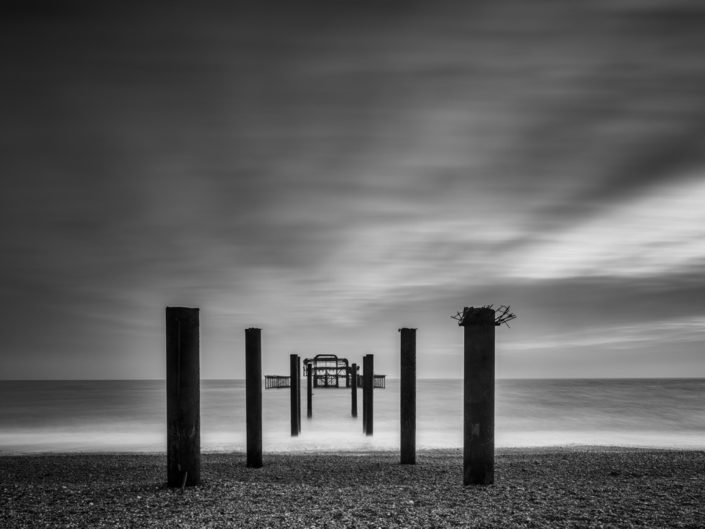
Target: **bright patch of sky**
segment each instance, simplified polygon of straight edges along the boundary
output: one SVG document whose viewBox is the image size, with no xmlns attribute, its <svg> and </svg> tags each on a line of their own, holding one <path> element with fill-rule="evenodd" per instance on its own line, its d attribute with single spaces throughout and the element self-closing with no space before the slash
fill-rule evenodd
<svg viewBox="0 0 705 529">
<path fill-rule="evenodd" d="M 521 262 L 516 264 L 508 274 L 515 277 L 533 279 L 549 279 L 591 276 L 649 276 L 686 271 L 696 266 L 705 266 L 705 178 L 700 177 L 659 186 L 607 209 L 581 223 L 569 227 L 558 233 L 541 236 L 533 247 L 524 250 Z"/>
</svg>

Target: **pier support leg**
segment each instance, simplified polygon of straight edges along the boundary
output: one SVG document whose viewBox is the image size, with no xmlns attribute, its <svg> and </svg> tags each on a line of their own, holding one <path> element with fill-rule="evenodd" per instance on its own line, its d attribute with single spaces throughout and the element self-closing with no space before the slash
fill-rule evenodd
<svg viewBox="0 0 705 529">
<path fill-rule="evenodd" d="M 366 358 L 367 357 L 363 356 L 362 369 L 363 367 L 362 382 L 362 423 L 363 433 L 366 433 L 367 427 L 367 408 L 366 404 L 367 394 L 366 385 L 365 370 L 367 366 Z"/>
<path fill-rule="evenodd" d="M 296 388 L 297 410 L 297 424 L 298 432 L 301 433 L 301 372 L 301 359 L 299 355 L 297 355 L 297 384 Z"/>
<path fill-rule="evenodd" d="M 478 484 L 486 485 L 494 483 L 494 400 L 495 378 L 495 311 L 488 308 L 465 308 L 464 327 L 464 466 L 463 485 Z"/>
<path fill-rule="evenodd" d="M 246 365 L 246 426 L 247 448 L 247 468 L 262 468 L 262 399 L 261 382 L 262 378 L 261 359 L 261 330 L 257 328 L 250 328 L 245 330 L 246 338 L 246 351 L 245 355 Z"/>
<path fill-rule="evenodd" d="M 294 354 L 290 354 L 290 403 L 291 437 L 298 436 L 300 432 L 300 419 L 299 408 L 300 400 L 298 388 L 299 381 L 298 364 L 299 366 L 298 355 Z"/>
<path fill-rule="evenodd" d="M 200 336 L 199 308 L 166 307 L 166 364 L 167 378 L 166 382 L 167 402 L 167 479 L 169 487 L 191 486 L 200 484 L 200 383 L 199 360 Z"/>
<path fill-rule="evenodd" d="M 416 329 L 404 328 L 400 329 L 401 334 L 400 407 L 400 414 L 401 436 L 400 448 L 401 464 L 415 464 L 416 460 L 415 440 L 416 428 Z"/>
<path fill-rule="evenodd" d="M 307 418 L 310 419 L 312 418 L 312 394 L 313 396 L 312 387 L 312 364 L 309 364 L 307 371 Z"/>
<path fill-rule="evenodd" d="M 368 436 L 373 436 L 373 401 L 374 379 L 374 358 L 372 354 L 368 354 L 363 357 L 363 431 Z"/>
<path fill-rule="evenodd" d="M 353 362 L 352 366 L 351 387 L 351 416 L 356 419 L 358 415 L 357 404 L 357 387 L 358 389 L 357 380 L 357 364 Z"/>
</svg>

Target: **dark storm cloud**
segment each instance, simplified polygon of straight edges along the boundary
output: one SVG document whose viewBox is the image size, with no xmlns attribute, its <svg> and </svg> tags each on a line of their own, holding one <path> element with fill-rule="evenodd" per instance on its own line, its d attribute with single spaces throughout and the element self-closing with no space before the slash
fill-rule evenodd
<svg viewBox="0 0 705 529">
<path fill-rule="evenodd" d="M 282 306 L 287 308 L 280 325 L 302 325 L 307 318 L 358 330 L 374 313 L 394 327 L 400 313 L 419 310 L 418 319 L 442 325 L 435 315 L 444 303 L 462 306 L 461 297 L 504 297 L 518 299 L 535 325 L 610 324 L 601 305 L 617 306 L 617 299 L 634 299 L 633 321 L 651 321 L 655 300 L 662 299 L 669 319 L 691 304 L 682 285 L 685 270 L 702 263 L 704 255 L 692 240 L 697 214 L 678 224 L 679 212 L 693 206 L 678 194 L 659 210 L 672 245 L 689 245 L 690 251 L 659 260 L 654 246 L 663 240 L 640 239 L 623 255 L 618 240 L 600 241 L 603 225 L 585 231 L 584 225 L 606 217 L 634 231 L 619 232 L 626 239 L 639 228 L 625 221 L 635 210 L 646 216 L 666 185 L 698 192 L 691 180 L 702 178 L 705 71 L 702 67 L 704 9 L 684 2 L 505 2 L 372 2 L 308 3 L 304 6 L 267 3 L 211 4 L 196 10 L 185 4 L 122 3 L 118 6 L 70 3 L 63 10 L 50 5 L 20 3 L 3 19 L 1 84 L 3 189 L 0 199 L 3 291 L 22 301 L 22 315 L 12 315 L 13 347 L 40 351 L 55 343 L 73 359 L 79 344 L 55 339 L 59 329 L 93 328 L 80 343 L 90 349 L 111 326 L 126 336 L 136 327 L 152 337 L 115 340 L 114 349 L 160 347 L 161 315 L 154 307 L 191 303 L 213 308 L 212 316 L 245 325 L 265 321 Z M 33 306 L 48 323 L 41 333 L 16 332 L 33 327 Z M 624 276 L 644 254 L 640 275 L 625 283 Z M 593 247 L 579 267 L 569 260 L 571 253 Z M 571 310 L 559 303 L 564 293 L 580 302 Z M 644 288 L 651 280 L 664 286 L 661 293 Z M 232 348 L 230 341 L 214 335 L 211 340 Z"/>
</svg>

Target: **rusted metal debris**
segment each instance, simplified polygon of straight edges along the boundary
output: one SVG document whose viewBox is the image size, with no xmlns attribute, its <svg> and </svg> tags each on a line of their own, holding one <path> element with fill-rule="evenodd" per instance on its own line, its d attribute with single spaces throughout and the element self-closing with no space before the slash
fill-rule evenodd
<svg viewBox="0 0 705 529">
<path fill-rule="evenodd" d="M 509 305 L 500 305 L 495 308 L 492 304 L 479 307 L 482 308 L 489 309 L 495 311 L 495 326 L 499 326 L 505 324 L 509 327 L 508 322 L 518 317 L 513 313 L 512 313 Z M 458 311 L 455 315 L 451 315 L 451 318 L 457 320 L 459 325 L 464 326 L 467 315 L 468 317 L 470 311 L 476 309 L 473 307 L 466 307 L 462 311 Z"/>
</svg>

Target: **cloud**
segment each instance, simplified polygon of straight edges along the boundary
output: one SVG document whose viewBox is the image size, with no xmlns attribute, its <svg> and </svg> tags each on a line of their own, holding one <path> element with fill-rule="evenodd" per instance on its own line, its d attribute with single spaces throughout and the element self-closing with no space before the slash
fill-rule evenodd
<svg viewBox="0 0 705 529">
<path fill-rule="evenodd" d="M 510 276 L 538 279 L 599 276 L 644 277 L 676 274 L 705 264 L 705 243 L 702 238 L 702 227 L 705 222 L 705 210 L 701 207 L 705 200 L 705 176 L 678 181 L 655 188 L 608 208 L 592 218 L 569 226 L 562 231 L 534 237 L 537 242 L 531 248 L 523 248 L 521 257 L 510 272 Z"/>
<path fill-rule="evenodd" d="M 519 342 L 511 342 L 505 345 L 507 351 L 542 351 L 559 350 L 567 353 L 578 348 L 597 348 L 605 350 L 625 350 L 632 351 L 636 349 L 646 347 L 650 349 L 656 346 L 666 349 L 682 343 L 700 344 L 705 336 L 705 316 L 697 315 L 682 319 L 672 320 L 651 321 L 626 325 L 605 325 L 597 330 L 593 328 L 587 329 L 578 329 L 558 334 L 552 334 L 537 340 L 527 340 Z"/>
<path fill-rule="evenodd" d="M 486 3 L 347 3 L 316 8 L 219 6 L 207 10 L 176 3 L 168 11 L 130 3 L 115 9 L 76 6 L 68 16 L 18 13 L 4 21 L 0 37 L 11 56 L 1 73 L 4 186 L 0 199 L 0 234 L 3 244 L 0 289 L 22 303 L 20 312 L 2 308 L 3 335 L 11 337 L 19 352 L 52 348 L 79 363 L 87 359 L 75 349 L 112 344 L 94 358 L 98 364 L 115 351 L 161 348 L 162 308 L 168 304 L 202 305 L 209 338 L 228 359 L 234 347 L 233 327 L 265 324 L 286 335 L 275 347 L 363 342 L 374 337 L 396 346 L 385 332 L 403 323 L 429 328 L 429 350 L 451 354 L 449 314 L 470 303 L 512 303 L 521 317 L 511 339 L 533 343 L 561 328 L 626 324 L 700 311 L 698 267 L 702 265 L 702 167 L 705 77 L 702 67 L 702 9 L 687 4 L 611 2 L 564 3 L 507 1 Z M 51 322 L 44 333 L 32 333 L 35 315 Z"/>
</svg>

